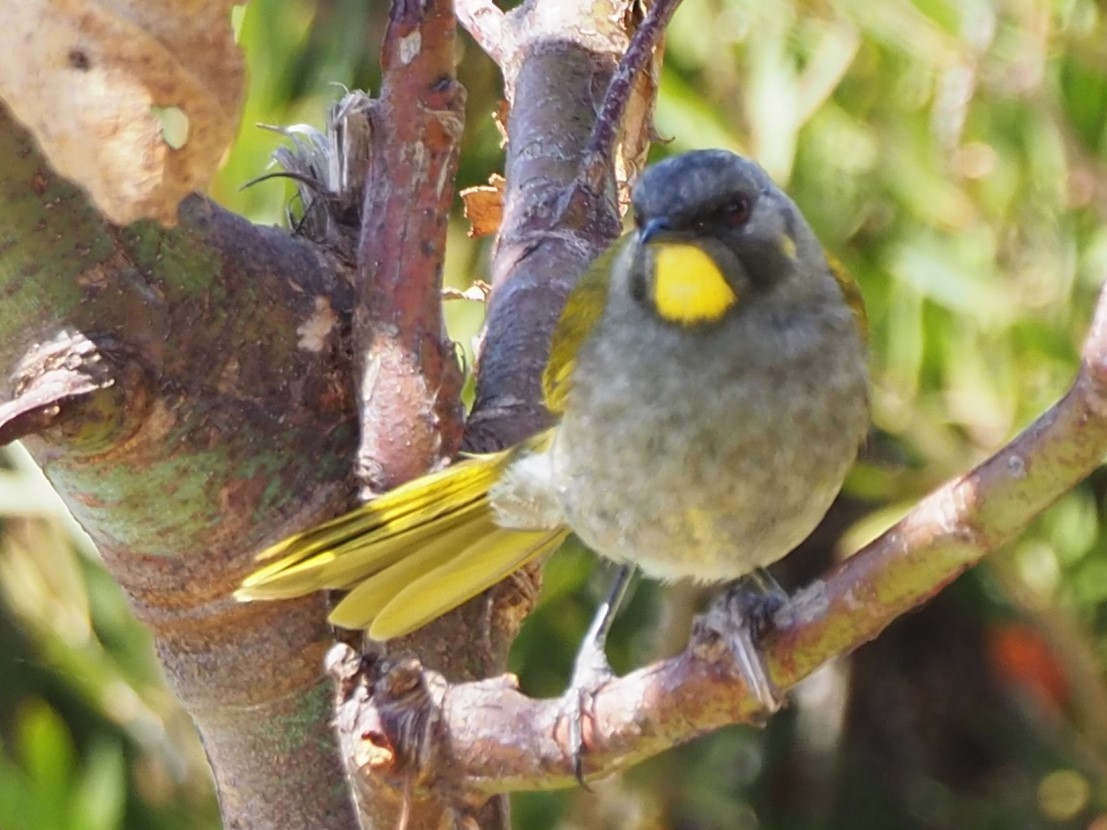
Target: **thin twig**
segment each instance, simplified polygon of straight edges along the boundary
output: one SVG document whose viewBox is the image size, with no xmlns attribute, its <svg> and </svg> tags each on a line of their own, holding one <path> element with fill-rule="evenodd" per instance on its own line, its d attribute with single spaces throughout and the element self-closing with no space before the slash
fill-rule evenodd
<svg viewBox="0 0 1107 830">
<path fill-rule="evenodd" d="M 455 5 L 458 22 L 473 38 L 481 48 L 498 65 L 502 65 L 508 50 L 504 41 L 506 33 L 505 16 L 490 0 L 457 0 Z"/>
<path fill-rule="evenodd" d="M 616 145 L 626 109 L 636 78 L 648 66 L 670 20 L 682 0 L 656 0 L 632 37 L 625 53 L 609 84 L 582 161 L 579 181 L 593 192 L 598 192 L 613 161 Z"/>
</svg>

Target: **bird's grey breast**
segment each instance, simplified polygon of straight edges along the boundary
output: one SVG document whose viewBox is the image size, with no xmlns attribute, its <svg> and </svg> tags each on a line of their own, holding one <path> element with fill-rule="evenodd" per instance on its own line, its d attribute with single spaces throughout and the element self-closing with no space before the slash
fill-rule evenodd
<svg viewBox="0 0 1107 830">
<path fill-rule="evenodd" d="M 578 354 L 570 400 L 552 451 L 552 476 L 568 523 L 596 551 L 615 560 L 633 560 L 648 573 L 662 579 L 689 577 L 712 582 L 730 579 L 782 557 L 808 534 L 827 509 L 855 455 L 867 423 L 864 349 L 848 309 L 841 303 L 816 302 L 809 306 L 773 308 L 770 303 L 758 304 L 720 325 L 693 329 L 665 324 L 628 308 L 621 314 L 609 314 Z"/>
</svg>

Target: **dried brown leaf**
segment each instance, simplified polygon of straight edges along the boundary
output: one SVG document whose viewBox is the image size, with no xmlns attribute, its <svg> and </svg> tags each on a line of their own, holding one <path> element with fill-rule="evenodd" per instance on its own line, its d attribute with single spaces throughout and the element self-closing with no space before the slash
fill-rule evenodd
<svg viewBox="0 0 1107 830">
<path fill-rule="evenodd" d="M 492 115 L 494 123 L 501 138 L 500 145 L 501 149 L 507 146 L 508 134 L 507 125 L 510 114 L 510 105 L 508 101 L 504 99 L 500 99 L 495 110 Z"/>
<path fill-rule="evenodd" d="M 471 224 L 468 234 L 471 238 L 478 238 L 495 234 L 498 230 L 502 221 L 504 192 L 504 178 L 494 173 L 489 180 L 490 184 L 465 188 L 460 194 L 463 201 L 464 214 Z"/>
</svg>

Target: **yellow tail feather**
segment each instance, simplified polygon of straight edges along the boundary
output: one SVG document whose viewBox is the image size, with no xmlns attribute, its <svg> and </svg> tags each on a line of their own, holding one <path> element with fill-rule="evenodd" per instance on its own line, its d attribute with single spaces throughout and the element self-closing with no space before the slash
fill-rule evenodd
<svg viewBox="0 0 1107 830">
<path fill-rule="evenodd" d="M 437 515 L 422 514 L 422 524 L 403 528 L 393 533 L 388 525 L 376 526 L 361 535 L 354 535 L 363 523 L 361 519 L 351 521 L 351 533 L 331 548 L 321 550 L 313 543 L 306 548 L 310 553 L 298 551 L 273 564 L 250 575 L 236 594 L 239 599 L 285 599 L 324 589 L 346 589 L 409 556 L 427 542 L 450 535 L 472 521 L 476 516 L 489 514 L 487 499 L 479 495 L 470 502 L 455 506 Z"/>
<path fill-rule="evenodd" d="M 503 452 L 469 457 L 443 470 L 411 481 L 342 516 L 282 540 L 257 555 L 257 561 L 276 560 L 250 574 L 236 593 L 239 600 L 286 598 L 328 588 L 347 587 L 394 561 L 389 554 L 396 543 L 409 549 L 426 538 L 447 530 L 462 518 L 458 514 L 487 502 L 487 492 L 499 477 L 511 452 Z"/>
<path fill-rule="evenodd" d="M 440 567 L 425 573 L 412 581 L 388 580 L 388 593 L 392 598 L 376 615 L 368 629 L 370 638 L 383 641 L 409 633 L 484 591 L 527 563 L 555 551 L 569 534 L 565 529 L 526 531 L 496 527 L 490 534 L 476 540 L 463 550 L 454 550 Z M 330 619 L 337 624 L 336 616 L 343 605 L 352 600 L 352 593 L 333 612 Z M 389 579 L 388 571 L 370 581 Z"/>
<path fill-rule="evenodd" d="M 368 628 L 379 613 L 401 589 L 428 572 L 433 572 L 470 545 L 496 530 L 489 511 L 485 510 L 482 516 L 474 517 L 471 523 L 426 542 L 392 565 L 360 583 L 331 611 L 330 622 L 346 629 Z"/>
<path fill-rule="evenodd" d="M 407 483 L 345 515 L 288 538 L 259 553 L 257 559 L 268 563 L 247 577 L 235 595 L 240 600 L 285 599 L 324 589 L 353 588 L 331 613 L 331 623 L 348 628 L 366 628 L 376 640 L 404 635 L 480 593 L 529 561 L 555 550 L 568 533 L 561 529 L 534 531 L 501 529 L 495 522 L 488 494 L 512 456 L 512 451 L 469 457 L 448 468 Z M 530 441 L 531 450 L 539 450 L 549 442 L 547 434 Z"/>
</svg>

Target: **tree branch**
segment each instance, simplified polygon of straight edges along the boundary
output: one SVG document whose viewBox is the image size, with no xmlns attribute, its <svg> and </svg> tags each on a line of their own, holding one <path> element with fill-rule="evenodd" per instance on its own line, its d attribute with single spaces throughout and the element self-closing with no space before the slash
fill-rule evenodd
<svg viewBox="0 0 1107 830">
<path fill-rule="evenodd" d="M 353 345 L 360 365 L 359 401 L 362 429 L 357 471 L 366 497 L 381 492 L 422 473 L 455 453 L 461 438 L 460 373 L 453 344 L 446 338 L 441 311 L 441 284 L 449 210 L 453 200 L 459 145 L 464 122 L 464 91 L 453 75 L 455 26 L 450 0 L 393 0 L 382 47 L 383 93 L 370 115 L 374 138 L 367 180 L 360 246 Z"/>
<path fill-rule="evenodd" d="M 501 55 L 508 93 L 514 107 L 509 122 L 504 216 L 494 255 L 490 313 L 479 365 L 477 401 L 465 432 L 470 450 L 507 445 L 533 432 L 546 418 L 537 382 L 548 350 L 548 340 L 568 290 L 585 265 L 615 237 L 620 227 L 613 170 L 606 171 L 608 186 L 585 195 L 568 215 L 556 208 L 575 187 L 591 132 L 597 91 L 606 89 L 628 40 L 631 0 L 602 16 L 590 1 L 560 2 L 533 0 L 500 21 L 502 44 L 512 48 Z M 362 663 L 348 654 L 331 661 L 338 671 L 340 698 L 336 718 L 346 757 L 359 769 L 354 787 L 372 787 L 372 782 L 391 781 L 397 791 L 407 792 L 429 779 L 409 775 L 418 767 L 434 779 L 433 797 L 447 800 L 455 816 L 487 800 L 488 792 L 475 792 L 465 776 L 456 776 L 450 753 L 430 740 L 440 722 L 425 705 L 434 699 L 417 670 L 378 673 L 387 664 L 370 655 Z M 387 645 L 390 653 L 442 654 L 432 646 L 452 632 L 468 632 L 472 648 L 472 632 L 483 632 L 500 656 L 525 609 L 534 602 L 536 570 L 529 569 L 413 636 Z M 633 133 L 647 134 L 649 106 L 637 110 Z M 364 683 L 350 668 L 373 667 L 378 682 Z M 435 746 L 434 761 L 421 753 L 420 746 Z M 417 823 L 425 820 L 421 802 L 416 800 Z M 470 616 L 468 625 L 457 625 L 458 614 Z M 434 688 L 447 686 L 440 676 Z M 475 610 L 486 617 L 474 621 Z"/>
<path fill-rule="evenodd" d="M 104 418 L 94 418 L 93 409 L 101 409 L 109 421 L 118 420 L 126 399 L 139 400 L 145 397 L 136 390 L 131 390 L 131 395 L 118 387 L 104 399 L 104 395 L 96 396 L 116 386 L 115 381 L 96 344 L 80 332 L 63 332 L 46 344 L 35 344 L 25 356 L 21 366 L 16 371 L 16 381 L 12 399 L 0 405 L 0 445 L 59 426 L 68 421 L 76 422 L 77 431 L 86 427 L 81 422 L 88 419 L 93 421 L 92 428 L 99 433 L 112 430 L 112 425 L 103 423 Z"/>
<path fill-rule="evenodd" d="M 423 473 L 457 453 L 462 432 L 461 373 L 453 343 L 447 338 L 442 313 L 442 271 L 464 119 L 465 92 L 454 76 L 455 20 L 451 0 L 392 0 L 381 50 L 382 85 L 380 98 L 370 106 L 371 142 L 360 237 L 353 341 L 358 368 L 361 435 L 356 472 L 366 498 Z M 506 656 L 506 639 L 492 649 L 483 638 L 471 636 L 483 621 L 469 607 L 460 610 L 387 648 L 413 651 L 456 680 L 501 670 Z M 438 793 L 414 803 L 405 797 L 402 804 L 378 782 L 352 778 L 353 791 L 365 826 L 396 826 L 401 814 L 410 830 L 440 827 L 442 815 L 453 811 L 449 793 Z M 482 827 L 506 826 L 506 804 L 490 803 L 481 817 Z M 350 734 L 339 719 L 338 737 L 348 768 L 357 768 L 357 759 L 349 754 Z"/>
<path fill-rule="evenodd" d="M 474 39 L 484 52 L 498 64 L 502 64 L 510 48 L 507 42 L 504 21 L 504 14 L 489 0 L 457 0 L 457 20 Z"/>
<path fill-rule="evenodd" d="M 587 265 L 621 230 L 613 169 L 605 170 L 606 186 L 591 190 L 568 211 L 561 209 L 575 185 L 595 121 L 595 102 L 600 90 L 606 90 L 629 41 L 630 10 L 635 6 L 628 0 L 602 10 L 586 0 L 531 0 L 505 18 L 505 40 L 513 47 L 501 62 L 511 107 L 508 129 L 503 220 L 493 253 L 492 285 L 486 333 L 480 357 L 476 401 L 466 429 L 465 446 L 473 450 L 489 450 L 518 442 L 547 424 L 548 416 L 542 404 L 540 382 L 551 335 L 570 287 Z M 649 110 L 637 114 L 647 121 Z"/>
<path fill-rule="evenodd" d="M 636 80 L 649 66 L 661 44 L 665 29 L 682 0 L 656 0 L 635 32 L 617 69 L 612 77 L 599 112 L 582 161 L 577 187 L 583 186 L 596 193 L 601 189 L 608 171 L 613 168 L 618 140 Z"/>
<path fill-rule="evenodd" d="M 909 515 L 825 577 L 798 592 L 777 615 L 763 643 L 765 663 L 774 685 L 787 691 L 832 658 L 849 653 L 875 637 L 896 618 L 928 600 L 952 580 L 1010 538 L 1098 466 L 1107 450 L 1107 287 L 1101 293 L 1078 376 L 1065 397 L 987 461 L 926 497 Z M 571 786 L 574 782 L 561 700 L 532 700 L 518 692 L 510 676 L 452 686 L 409 661 L 396 666 L 376 664 L 358 666 L 361 685 L 384 698 L 400 677 L 411 708 L 385 711 L 374 734 L 377 747 L 389 747 L 387 754 L 365 754 L 367 768 L 378 775 L 399 775 L 422 782 L 432 771 L 410 768 L 410 763 L 432 764 L 449 753 L 452 786 L 466 788 L 470 795 Z M 733 624 L 721 602 L 696 620 L 690 644 L 680 655 L 640 669 L 601 688 L 593 697 L 592 717 L 585 721 L 588 777 L 604 776 L 724 725 L 756 720 L 762 713 L 746 685 L 731 648 Z M 431 742 L 414 752 L 402 724 L 424 723 L 418 737 Z M 358 684 L 345 676 L 347 692 Z"/>
</svg>

